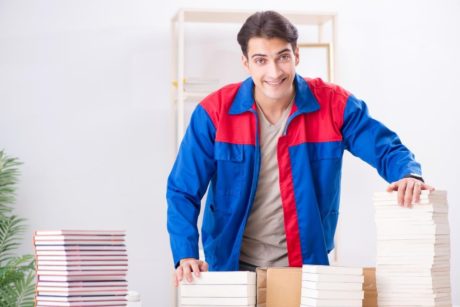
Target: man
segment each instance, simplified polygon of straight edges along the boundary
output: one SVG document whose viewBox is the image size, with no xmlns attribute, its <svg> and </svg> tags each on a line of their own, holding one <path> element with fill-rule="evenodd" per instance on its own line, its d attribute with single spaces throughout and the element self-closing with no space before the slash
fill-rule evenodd
<svg viewBox="0 0 460 307">
<path fill-rule="evenodd" d="M 283 16 L 273 11 L 254 13 L 247 19 L 237 37 L 242 50 L 242 62 L 251 77 L 241 83 L 228 85 L 205 98 L 195 110 L 168 180 L 167 194 L 168 206 L 168 228 L 176 271 L 176 284 L 185 277 L 189 281 L 201 271 L 253 270 L 258 266 L 300 266 L 304 264 L 328 264 L 328 254 L 333 248 L 333 240 L 338 216 L 342 157 L 345 149 L 372 165 L 384 179 L 391 183 L 387 191 L 397 191 L 400 204 L 406 206 L 419 201 L 420 190 L 434 189 L 423 182 L 420 165 L 414 160 L 414 156 L 400 141 L 397 135 L 369 116 L 365 103 L 338 86 L 325 83 L 319 79 L 305 79 L 294 72 L 299 60 L 296 28 Z M 202 228 L 202 240 L 207 263 L 198 259 L 198 240 L 197 219 L 200 209 L 200 201 L 209 186 Z"/>
</svg>

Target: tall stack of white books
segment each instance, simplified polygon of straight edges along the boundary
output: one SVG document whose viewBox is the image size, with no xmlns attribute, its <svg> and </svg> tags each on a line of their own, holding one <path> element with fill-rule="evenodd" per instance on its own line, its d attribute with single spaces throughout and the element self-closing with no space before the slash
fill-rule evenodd
<svg viewBox="0 0 460 307">
<path fill-rule="evenodd" d="M 35 231 L 34 238 L 37 283 L 36 288 L 36 307 L 65 306 L 127 306 L 126 296 L 128 285 L 126 279 L 128 263 L 124 231 L 104 231 L 58 230 L 56 231 Z"/>
<path fill-rule="evenodd" d="M 239 272 L 202 272 L 200 277 L 193 277 L 193 281 L 189 283 L 185 280 L 181 281 L 179 290 L 180 296 L 180 306 L 184 307 L 195 306 L 215 306 L 213 307 L 223 306 L 244 307 L 255 306 L 256 302 L 256 272 Z"/>
<path fill-rule="evenodd" d="M 374 197 L 377 232 L 377 254 L 376 277 L 379 306 L 451 306 L 450 267 L 450 242 L 447 199 L 445 191 L 422 191 L 420 198 L 420 203 L 415 203 L 408 208 L 397 205 L 397 192 L 387 193 L 376 193 Z"/>
<path fill-rule="evenodd" d="M 362 306 L 362 301 L 364 297 L 363 284 L 364 280 L 363 269 L 361 268 L 333 266 L 315 265 L 303 265 L 302 272 L 301 306 L 325 306 L 348 307 L 358 307 Z"/>
</svg>

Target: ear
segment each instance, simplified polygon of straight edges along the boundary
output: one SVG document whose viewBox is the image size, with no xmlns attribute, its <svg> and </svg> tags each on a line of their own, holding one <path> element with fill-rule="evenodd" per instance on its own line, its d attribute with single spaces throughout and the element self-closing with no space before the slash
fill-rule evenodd
<svg viewBox="0 0 460 307">
<path fill-rule="evenodd" d="M 245 68 L 248 73 L 250 73 L 249 68 L 249 62 L 246 56 L 243 54 L 241 57 L 243 67 Z"/>
<path fill-rule="evenodd" d="M 296 67 L 299 63 L 300 61 L 299 51 L 299 47 L 296 47 L 294 51 L 295 61 L 295 62 Z"/>
</svg>

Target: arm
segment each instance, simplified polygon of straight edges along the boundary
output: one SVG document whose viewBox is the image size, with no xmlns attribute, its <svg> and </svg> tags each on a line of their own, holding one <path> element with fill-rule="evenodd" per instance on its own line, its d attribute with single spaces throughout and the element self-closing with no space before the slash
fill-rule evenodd
<svg viewBox="0 0 460 307">
<path fill-rule="evenodd" d="M 200 210 L 201 199 L 205 193 L 211 178 L 215 170 L 214 151 L 215 127 L 205 109 L 200 104 L 193 112 L 189 126 L 182 141 L 177 157 L 167 182 L 167 201 L 168 205 L 167 216 L 167 227 L 170 237 L 170 241 L 175 267 L 179 267 L 176 273 L 176 283 L 182 279 L 182 273 L 186 275 L 187 279 L 191 278 L 190 270 L 198 274 L 200 270 L 204 270 L 208 267 L 198 261 L 198 243 L 199 235 L 197 227 L 197 221 Z"/>
<path fill-rule="evenodd" d="M 378 173 L 388 182 L 392 184 L 388 187 L 387 191 L 398 191 L 398 200 L 401 205 L 411 206 L 413 197 L 417 202 L 419 199 L 420 191 L 426 189 L 433 190 L 431 186 L 427 185 L 421 180 L 411 177 L 411 173 L 421 177 L 421 167 L 419 163 L 415 161 L 414 155 L 401 142 L 398 136 L 392 131 L 369 115 L 366 104 L 351 94 L 347 100 L 344 111 L 342 131 L 345 147 L 348 150 L 354 155 L 359 157 L 377 169 Z"/>
</svg>

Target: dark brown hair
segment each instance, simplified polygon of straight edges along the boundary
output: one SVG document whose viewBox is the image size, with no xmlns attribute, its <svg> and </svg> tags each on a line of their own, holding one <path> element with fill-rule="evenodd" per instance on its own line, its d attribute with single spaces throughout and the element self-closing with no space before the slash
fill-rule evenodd
<svg viewBox="0 0 460 307">
<path fill-rule="evenodd" d="M 241 28 L 237 36 L 238 43 L 240 44 L 243 54 L 247 57 L 248 40 L 254 37 L 267 38 L 269 39 L 274 38 L 279 38 L 284 40 L 291 44 L 294 51 L 297 45 L 298 33 L 296 27 L 284 16 L 274 11 L 263 11 L 261 12 L 257 12 L 249 16 Z"/>
</svg>

